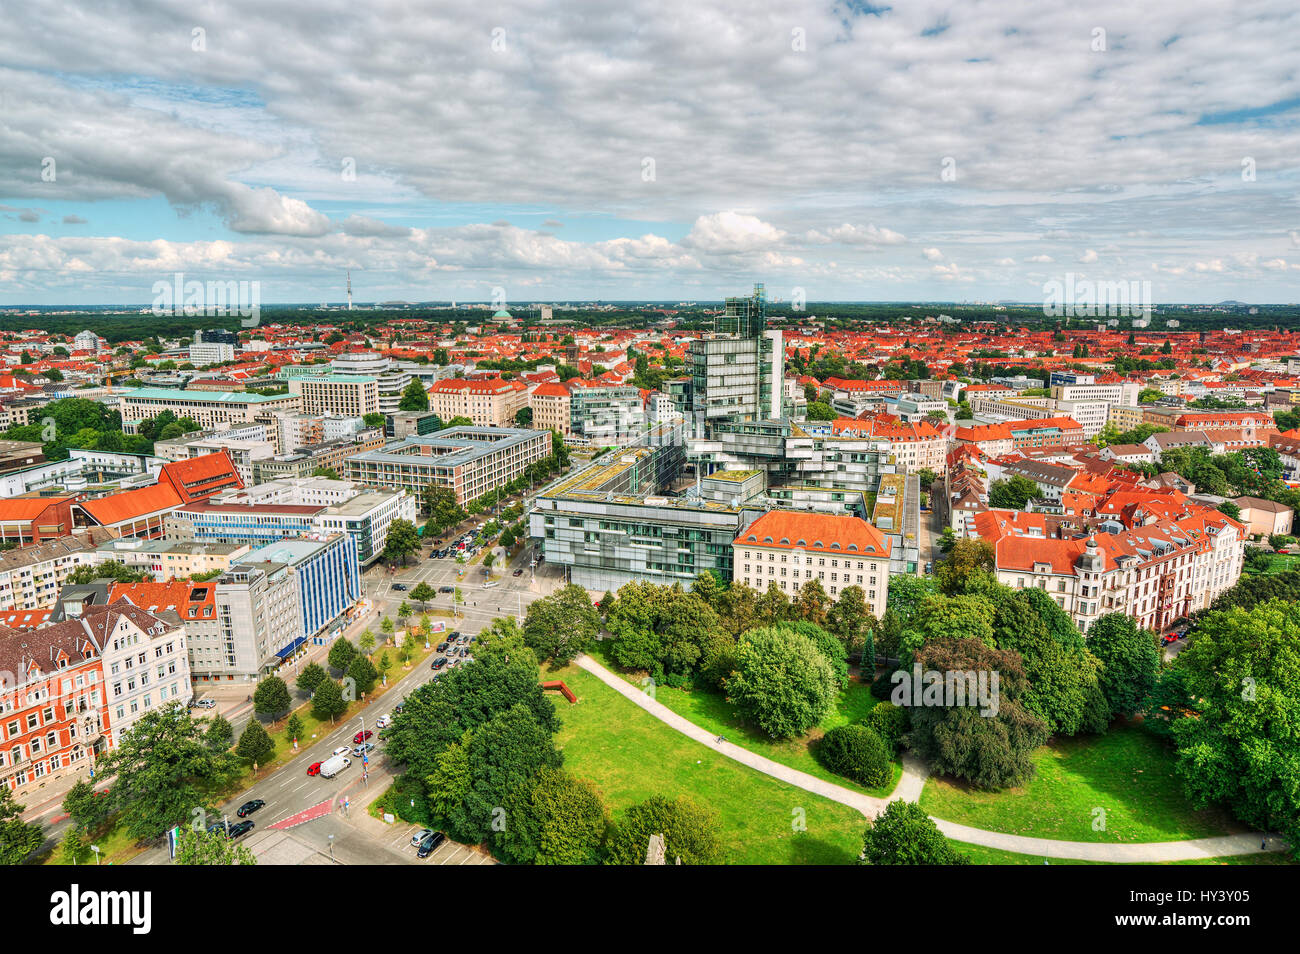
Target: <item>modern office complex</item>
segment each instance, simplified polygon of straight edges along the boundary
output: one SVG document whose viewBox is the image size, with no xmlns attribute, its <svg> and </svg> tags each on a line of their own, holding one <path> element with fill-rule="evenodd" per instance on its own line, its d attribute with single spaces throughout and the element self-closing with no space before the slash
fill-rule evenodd
<svg viewBox="0 0 1300 954">
<path fill-rule="evenodd" d="M 493 491 L 521 475 L 526 467 L 550 455 L 552 435 L 547 431 L 507 428 L 458 427 L 441 431 L 433 435 L 411 437 L 379 449 L 350 456 L 345 462 L 347 479 L 373 487 L 403 489 L 418 497 L 429 484 L 453 489 L 459 503 L 466 503 Z"/>
<path fill-rule="evenodd" d="M 226 424 L 240 425 L 268 421 L 273 411 L 296 411 L 300 409 L 300 396 L 293 394 L 269 396 L 242 392 L 211 392 L 145 387 L 123 392 L 119 399 L 124 431 L 135 434 L 138 422 L 155 416 L 165 410 L 170 410 L 178 417 L 190 417 L 202 428 L 212 428 Z"/>
<path fill-rule="evenodd" d="M 288 568 L 296 583 L 304 639 L 320 634 L 343 616 L 362 596 L 359 565 L 355 546 L 346 534 L 314 534 L 306 537 L 282 540 L 251 552 L 237 566 L 264 568 L 269 572 L 271 567 L 280 565 Z"/>
<path fill-rule="evenodd" d="M 378 378 L 352 374 L 329 374 L 312 377 L 296 378 L 289 380 L 289 392 L 301 395 L 301 409 L 304 414 L 336 415 L 346 417 L 363 417 L 367 414 L 379 412 L 379 387 Z"/>
</svg>

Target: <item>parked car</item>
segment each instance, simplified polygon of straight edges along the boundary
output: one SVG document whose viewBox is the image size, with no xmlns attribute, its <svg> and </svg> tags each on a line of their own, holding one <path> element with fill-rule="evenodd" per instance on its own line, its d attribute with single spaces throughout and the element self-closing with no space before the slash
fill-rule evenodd
<svg viewBox="0 0 1300 954">
<path fill-rule="evenodd" d="M 363 730 L 358 732 L 354 735 L 353 742 L 359 744 L 364 742 L 372 737 L 373 733 L 371 730 Z"/>
<path fill-rule="evenodd" d="M 512 575 L 515 577 L 521 576 L 523 572 L 523 568 L 521 567 L 514 570 Z"/>
<path fill-rule="evenodd" d="M 440 586 L 438 592 L 441 593 L 454 593 L 454 587 L 447 585 L 443 585 L 445 586 Z"/>
<path fill-rule="evenodd" d="M 423 828 L 416 832 L 411 839 L 411 845 L 414 847 L 418 847 L 423 840 L 434 833 L 433 829 Z"/>
<path fill-rule="evenodd" d="M 252 820 L 243 821 L 231 826 L 228 831 L 228 838 L 235 839 L 244 836 L 253 830 L 255 826 Z"/>
<path fill-rule="evenodd" d="M 264 807 L 266 803 L 261 799 L 255 799 L 247 802 L 240 806 L 237 812 L 238 817 L 244 818 Z"/>
<path fill-rule="evenodd" d="M 433 832 L 425 837 L 420 844 L 417 854 L 420 859 L 427 858 L 445 839 L 445 835 L 440 832 Z"/>
<path fill-rule="evenodd" d="M 449 643 L 445 641 L 437 644 L 436 651 L 439 653 L 446 653 Z"/>
<path fill-rule="evenodd" d="M 399 583 L 394 583 L 391 588 L 396 591 L 405 591 L 409 588 L 405 584 Z"/>
<path fill-rule="evenodd" d="M 308 766 L 307 773 L 310 776 L 315 776 L 320 774 L 322 762 L 314 762 Z"/>
<path fill-rule="evenodd" d="M 431 664 L 431 669 L 436 671 L 444 668 L 447 664 L 447 658 L 443 656 L 438 656 Z"/>
<path fill-rule="evenodd" d="M 493 580 L 484 583 L 483 586 L 484 589 L 495 587 L 499 585 L 500 581 Z"/>
<path fill-rule="evenodd" d="M 393 711 L 395 715 L 401 714 L 404 710 L 404 702 L 400 702 L 395 706 Z"/>
<path fill-rule="evenodd" d="M 462 635 L 461 631 L 457 631 L 453 630 L 447 634 L 448 641 L 458 641 Z"/>
<path fill-rule="evenodd" d="M 197 708 L 208 709 L 216 708 L 216 701 L 210 698 L 203 698 L 194 701 L 193 705 Z"/>
</svg>

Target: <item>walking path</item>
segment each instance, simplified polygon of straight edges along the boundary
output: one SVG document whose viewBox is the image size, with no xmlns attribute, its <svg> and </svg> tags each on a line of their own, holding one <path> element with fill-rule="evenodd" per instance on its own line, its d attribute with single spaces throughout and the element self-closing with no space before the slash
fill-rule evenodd
<svg viewBox="0 0 1300 954">
<path fill-rule="evenodd" d="M 630 701 L 679 732 L 732 759 L 766 775 L 856 809 L 872 819 L 892 800 L 918 801 L 928 773 L 925 766 L 911 756 L 905 756 L 903 772 L 896 787 L 888 798 L 873 797 L 816 777 L 774 761 L 735 744 L 722 740 L 668 708 L 585 654 L 577 658 L 576 664 Z M 1244 834 L 1171 842 L 1118 844 L 1060 841 L 987 831 L 933 818 L 940 831 L 952 839 L 1015 853 L 1045 857 L 1115 863 L 1156 863 L 1261 853 L 1259 834 Z M 1270 844 L 1276 851 L 1282 844 L 1276 839 L 1270 839 Z"/>
</svg>

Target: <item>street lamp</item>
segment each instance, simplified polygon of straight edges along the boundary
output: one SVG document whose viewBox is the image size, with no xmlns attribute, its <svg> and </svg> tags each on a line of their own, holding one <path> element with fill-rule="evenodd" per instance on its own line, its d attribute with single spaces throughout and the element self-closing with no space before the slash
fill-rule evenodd
<svg viewBox="0 0 1300 954">
<path fill-rule="evenodd" d="M 332 834 L 328 834 L 328 841 L 330 857 L 332 864 L 334 861 L 333 841 L 335 836 Z"/>
<path fill-rule="evenodd" d="M 96 860 L 96 866 L 99 866 L 100 847 L 96 845 L 91 845 L 91 849 L 95 856 Z"/>
</svg>

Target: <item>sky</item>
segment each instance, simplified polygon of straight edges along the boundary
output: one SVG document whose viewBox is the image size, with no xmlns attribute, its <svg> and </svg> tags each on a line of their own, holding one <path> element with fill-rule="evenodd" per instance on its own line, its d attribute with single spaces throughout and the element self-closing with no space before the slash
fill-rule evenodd
<svg viewBox="0 0 1300 954">
<path fill-rule="evenodd" d="M 342 301 L 349 268 L 356 301 L 506 300 L 715 300 L 764 281 L 772 298 L 810 300 L 1038 301 L 1051 281 L 1148 282 L 1155 302 L 1300 302 L 1300 6 L 1291 0 L 1245 2 L 1018 0 L 870 4 L 861 0 L 590 0 L 417 0 L 228 0 L 69 0 L 26 7 L 0 31 L 0 305 L 150 303 L 156 281 L 257 281 L 262 303 Z"/>
</svg>

